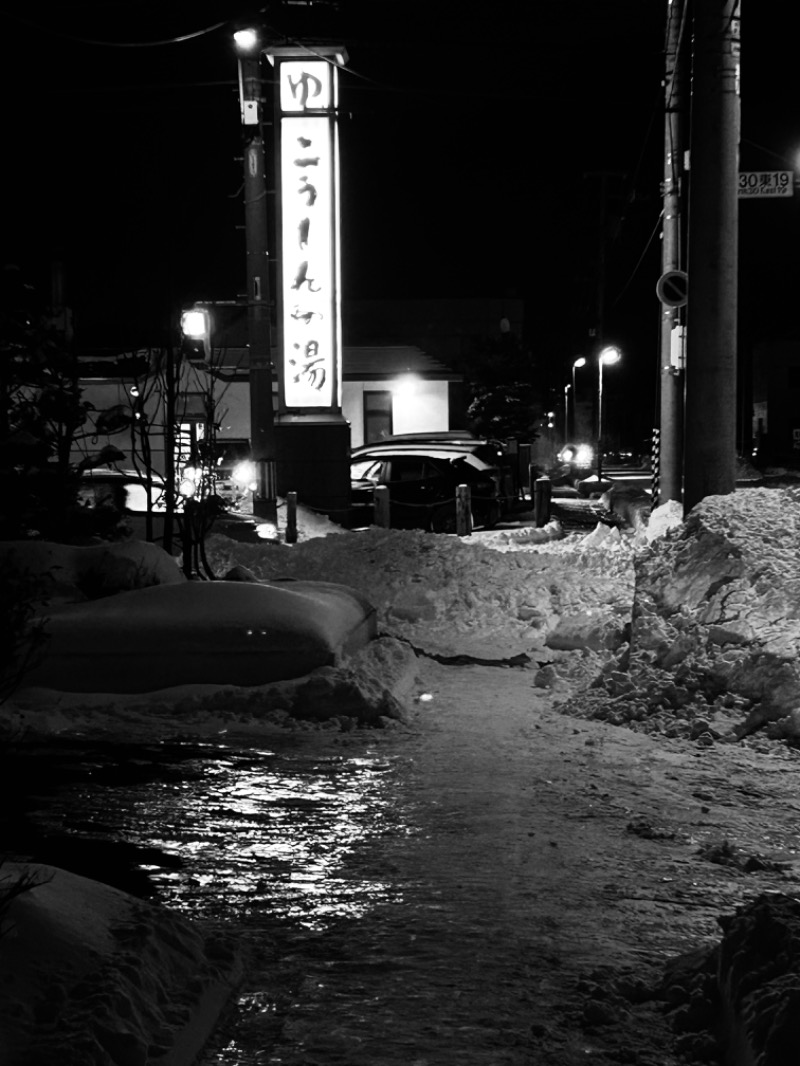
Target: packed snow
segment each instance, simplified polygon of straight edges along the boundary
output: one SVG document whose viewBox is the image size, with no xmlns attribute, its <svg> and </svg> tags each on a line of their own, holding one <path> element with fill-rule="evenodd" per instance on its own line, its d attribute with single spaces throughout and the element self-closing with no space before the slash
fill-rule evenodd
<svg viewBox="0 0 800 1066">
<path fill-rule="evenodd" d="M 23 687 L 4 708 L 5 729 L 13 735 L 80 731 L 151 739 L 160 735 L 289 729 L 401 728 L 410 715 L 425 713 L 414 667 L 419 657 L 501 663 L 531 671 L 531 685 L 548 690 L 565 713 L 595 717 L 658 735 L 686 736 L 699 742 L 795 742 L 800 731 L 800 588 L 797 584 L 800 519 L 798 490 L 749 490 L 704 500 L 684 522 L 674 505 L 656 510 L 645 528 L 600 524 L 590 532 L 565 535 L 556 522 L 540 530 L 527 525 L 460 538 L 380 529 L 344 533 L 321 517 L 301 513 L 299 541 L 290 545 L 273 538 L 251 545 L 212 535 L 206 551 L 217 576 L 265 580 L 288 578 L 345 584 L 368 598 L 377 611 L 378 637 L 339 665 L 321 667 L 305 677 L 270 685 L 188 685 L 136 696 Z M 54 881 L 16 896 L 1 916 L 5 963 L 0 976 L 0 1013 L 7 1021 L 0 1057 L 11 1066 L 22 1066 L 56 1047 L 64 1065 L 151 1060 L 178 1065 L 193 1061 L 239 972 L 239 959 L 229 945 L 205 940 L 190 924 L 108 888 L 56 870 L 25 868 L 37 878 Z M 140 554 L 129 544 L 114 565 L 121 588 L 173 579 L 176 564 L 143 545 Z M 82 596 L 79 577 L 63 568 L 58 593 L 61 602 Z M 0 891 L 25 870 L 7 864 L 0 869 Z"/>
</svg>

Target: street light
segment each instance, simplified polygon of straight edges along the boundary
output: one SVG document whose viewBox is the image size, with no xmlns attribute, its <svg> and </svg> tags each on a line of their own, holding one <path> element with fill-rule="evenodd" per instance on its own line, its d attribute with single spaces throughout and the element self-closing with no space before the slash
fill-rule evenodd
<svg viewBox="0 0 800 1066">
<path fill-rule="evenodd" d="M 601 350 L 598 355 L 598 398 L 597 421 L 597 472 L 598 490 L 602 479 L 602 457 L 603 453 L 602 430 L 603 371 L 604 365 L 613 365 L 621 360 L 621 352 L 617 347 L 609 346 Z"/>
<path fill-rule="evenodd" d="M 576 403 L 577 399 L 576 384 L 576 369 L 586 366 L 586 359 L 583 357 L 577 357 L 572 364 L 572 406 L 573 410 L 572 425 L 572 435 L 574 438 L 576 427 Z"/>
<path fill-rule="evenodd" d="M 569 392 L 572 387 L 570 384 L 566 384 L 564 388 L 564 442 L 566 446 L 569 439 Z"/>
</svg>

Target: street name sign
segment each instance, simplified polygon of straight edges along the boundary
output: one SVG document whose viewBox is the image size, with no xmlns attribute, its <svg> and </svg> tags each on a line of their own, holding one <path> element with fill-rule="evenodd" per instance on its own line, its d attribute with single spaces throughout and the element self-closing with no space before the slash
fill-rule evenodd
<svg viewBox="0 0 800 1066">
<path fill-rule="evenodd" d="M 781 198 L 793 196 L 794 175 L 792 171 L 768 171 L 764 172 L 739 172 L 738 179 L 738 198 Z"/>
</svg>

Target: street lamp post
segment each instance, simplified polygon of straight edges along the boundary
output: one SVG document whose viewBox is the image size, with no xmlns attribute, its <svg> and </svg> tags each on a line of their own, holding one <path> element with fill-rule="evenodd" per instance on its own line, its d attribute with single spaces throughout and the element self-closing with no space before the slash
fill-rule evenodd
<svg viewBox="0 0 800 1066">
<path fill-rule="evenodd" d="M 586 359 L 583 357 L 577 357 L 572 364 L 572 435 L 574 438 L 576 431 L 576 402 L 577 398 L 576 387 L 576 369 L 586 366 Z"/>
<path fill-rule="evenodd" d="M 603 365 L 612 365 L 620 361 L 621 353 L 618 348 L 611 346 L 601 350 L 598 355 L 598 397 L 597 420 L 597 460 L 596 465 L 598 486 L 599 490 L 602 479 L 603 436 L 602 419 L 603 387 Z"/>
<path fill-rule="evenodd" d="M 572 386 L 570 384 L 566 384 L 564 388 L 564 444 L 567 444 L 569 440 L 569 393 Z"/>
</svg>

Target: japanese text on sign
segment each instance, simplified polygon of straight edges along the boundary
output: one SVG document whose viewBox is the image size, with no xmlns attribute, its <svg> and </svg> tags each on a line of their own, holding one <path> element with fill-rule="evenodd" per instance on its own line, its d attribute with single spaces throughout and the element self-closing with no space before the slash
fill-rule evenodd
<svg viewBox="0 0 800 1066">
<path fill-rule="evenodd" d="M 280 74 L 281 109 L 286 113 L 281 120 L 282 242 L 283 279 L 284 398 L 287 408 L 332 407 L 338 403 L 337 363 L 338 325 L 336 259 L 335 135 L 331 116 L 314 112 L 332 105 L 332 69 L 328 63 L 316 61 L 282 62 Z"/>
<path fill-rule="evenodd" d="M 738 198 L 772 198 L 789 197 L 793 195 L 793 173 L 789 171 L 774 171 L 770 172 L 740 172 L 738 176 Z"/>
</svg>

